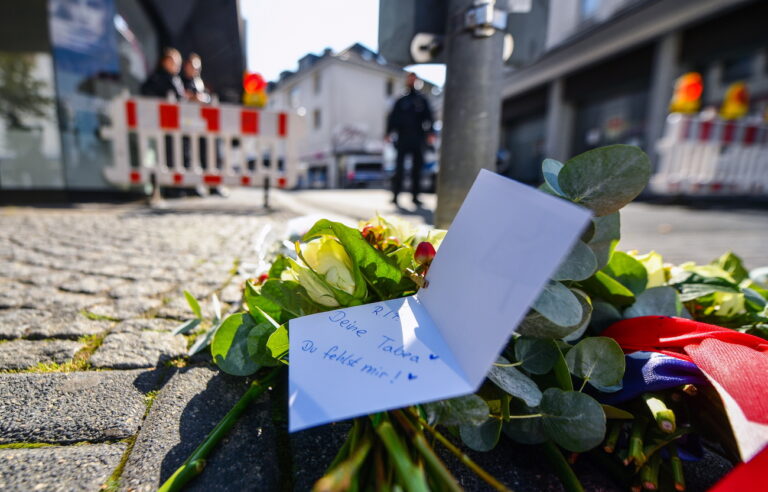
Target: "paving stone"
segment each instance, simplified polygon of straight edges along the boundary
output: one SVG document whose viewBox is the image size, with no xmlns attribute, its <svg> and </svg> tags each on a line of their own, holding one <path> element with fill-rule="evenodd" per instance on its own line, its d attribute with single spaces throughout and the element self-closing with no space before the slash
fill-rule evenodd
<svg viewBox="0 0 768 492">
<path fill-rule="evenodd" d="M 108 334 L 102 344 L 90 358 L 89 362 L 93 367 L 100 368 L 128 369 L 154 367 L 170 359 L 183 356 L 187 353 L 187 342 L 183 336 L 160 332 L 148 331 L 116 333 Z"/>
<path fill-rule="evenodd" d="M 107 332 L 114 323 L 109 321 L 101 320 L 93 320 L 89 319 L 78 312 L 48 312 L 48 319 L 38 324 L 32 324 L 25 329 L 23 337 L 30 339 L 37 339 L 60 338 L 76 339 L 82 336 L 94 335 Z"/>
<path fill-rule="evenodd" d="M 90 294 L 98 294 L 125 284 L 127 281 L 123 279 L 117 279 L 99 276 L 77 276 L 59 285 L 60 289 L 68 292 Z"/>
<path fill-rule="evenodd" d="M 50 287 L 58 287 L 61 285 L 66 283 L 76 276 L 76 274 L 70 271 L 51 270 L 43 269 L 44 271 L 38 274 L 18 278 L 19 280 L 32 285 Z"/>
<path fill-rule="evenodd" d="M 157 299 L 140 297 L 136 298 L 123 298 L 90 306 L 86 310 L 98 316 L 102 316 L 114 319 L 123 320 L 139 317 L 147 312 L 161 307 L 162 302 Z"/>
<path fill-rule="evenodd" d="M 27 286 L 21 283 L 13 281 L 2 281 L 0 284 L 0 309 L 18 308 L 24 305 L 27 297 Z"/>
<path fill-rule="evenodd" d="M 136 433 L 146 410 L 145 393 L 157 389 L 164 371 L 158 370 L 149 371 L 135 370 L 131 371 L 100 371 L 61 373 L 30 373 L 0 374 L 0 443 L 29 442 L 69 443 L 83 441 L 95 442 L 124 439 Z"/>
<path fill-rule="evenodd" d="M 117 467 L 127 446 L 125 443 L 74 446 L 13 449 L 0 449 L 0 491 L 43 491 L 53 492 L 86 491 L 90 492 L 100 490 L 110 477 L 113 470 Z"/>
<path fill-rule="evenodd" d="M 14 340 L 0 343 L 0 369 L 12 370 L 23 369 L 35 366 L 39 363 L 63 363 L 71 359 L 84 345 L 74 341 L 42 341 Z"/>
<path fill-rule="evenodd" d="M 248 387 L 245 379 L 228 376 L 208 367 L 188 367 L 177 372 L 158 395 L 142 427 L 132 452 L 127 462 L 121 478 L 121 489 L 139 492 L 156 490 L 183 462 L 209 432 L 240 398 Z M 209 456 L 205 469 L 185 490 L 205 491 L 216 490 L 280 490 L 279 465 L 275 443 L 275 427 L 271 421 L 268 395 L 263 395 L 254 401 L 232 430 Z"/>
<path fill-rule="evenodd" d="M 152 297 L 164 293 L 171 289 L 173 285 L 167 282 L 162 282 L 147 280 L 142 281 L 135 281 L 126 283 L 112 288 L 109 293 L 111 297 L 116 298 L 145 297 Z"/>
<path fill-rule="evenodd" d="M 178 320 L 184 320 L 193 318 L 194 314 L 191 309 L 185 298 L 176 296 L 166 301 L 157 311 L 156 314 L 158 317 L 171 318 Z"/>
<path fill-rule="evenodd" d="M 28 286 L 26 297 L 23 307 L 41 309 L 54 311 L 65 310 L 78 310 L 83 309 L 98 302 L 99 298 L 91 295 L 64 292 L 52 287 L 44 287 Z"/>
<path fill-rule="evenodd" d="M 242 299 L 244 284 L 243 282 L 235 282 L 233 281 L 224 288 L 221 293 L 220 296 L 221 301 L 227 303 L 232 304 L 239 303 Z"/>
<path fill-rule="evenodd" d="M 119 322 L 110 331 L 114 333 L 125 332 L 137 332 L 146 330 L 157 331 L 162 331 L 166 332 L 171 331 L 180 325 L 180 321 L 162 318 L 138 318 L 136 319 L 131 319 Z"/>
</svg>

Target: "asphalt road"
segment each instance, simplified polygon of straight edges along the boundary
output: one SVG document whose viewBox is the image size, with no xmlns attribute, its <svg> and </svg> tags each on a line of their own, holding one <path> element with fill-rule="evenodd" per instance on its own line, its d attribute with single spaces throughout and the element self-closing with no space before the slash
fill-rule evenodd
<svg viewBox="0 0 768 492">
<path fill-rule="evenodd" d="M 697 207 L 676 205 L 635 202 L 622 209 L 622 239 L 619 246 L 621 250 L 658 251 L 668 262 L 677 263 L 688 261 L 707 263 L 730 250 L 741 256 L 749 269 L 768 265 L 768 209 L 762 206 L 710 204 Z M 315 214 L 353 221 L 362 220 L 373 216 L 377 213 L 398 215 L 418 223 L 431 224 L 436 201 L 434 193 L 422 195 L 423 208 L 415 208 L 407 194 L 401 194 L 398 207 L 390 203 L 391 193 L 381 189 L 356 189 L 351 190 L 328 190 L 274 191 L 272 195 L 273 204 L 300 214 Z M 235 190 L 229 200 L 240 201 L 254 194 L 253 200 L 262 198 L 254 191 Z M 499 213 L 514 213 L 500 207 Z"/>
</svg>

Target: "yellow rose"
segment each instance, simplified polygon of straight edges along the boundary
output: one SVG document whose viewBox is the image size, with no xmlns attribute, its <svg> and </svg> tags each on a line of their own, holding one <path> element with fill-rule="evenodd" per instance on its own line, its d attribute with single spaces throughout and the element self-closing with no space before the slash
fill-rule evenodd
<svg viewBox="0 0 768 492">
<path fill-rule="evenodd" d="M 302 256 L 310 268 L 315 272 L 323 276 L 328 284 L 349 294 L 353 294 L 355 290 L 355 283 L 352 262 L 342 245 L 334 239 L 328 236 L 322 236 L 305 244 L 302 248 Z"/>
</svg>

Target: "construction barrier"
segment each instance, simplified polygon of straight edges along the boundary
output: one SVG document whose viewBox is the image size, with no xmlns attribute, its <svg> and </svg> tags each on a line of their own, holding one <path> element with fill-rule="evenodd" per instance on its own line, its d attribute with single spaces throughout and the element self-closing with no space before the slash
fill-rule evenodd
<svg viewBox="0 0 768 492">
<path fill-rule="evenodd" d="M 260 110 L 229 104 L 206 105 L 189 102 L 172 102 L 154 98 L 130 96 L 126 94 L 110 102 L 109 111 L 111 126 L 101 128 L 102 137 L 112 140 L 114 165 L 104 168 L 105 179 L 112 184 L 123 187 L 151 183 L 162 187 L 231 186 L 267 186 L 292 187 L 296 184 L 298 163 L 296 146 L 302 122 L 299 116 L 291 113 Z"/>
<path fill-rule="evenodd" d="M 729 196 L 768 195 L 768 125 L 738 121 L 729 121 L 675 113 L 668 116 L 664 136 L 657 145 L 659 156 L 657 171 L 651 179 L 650 188 L 655 193 L 672 195 Z"/>
</svg>

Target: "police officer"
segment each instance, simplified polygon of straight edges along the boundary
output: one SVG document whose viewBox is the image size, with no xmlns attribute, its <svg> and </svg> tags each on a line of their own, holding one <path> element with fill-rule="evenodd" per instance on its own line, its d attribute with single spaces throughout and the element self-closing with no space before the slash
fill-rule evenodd
<svg viewBox="0 0 768 492">
<path fill-rule="evenodd" d="M 398 195 L 402 189 L 404 170 L 404 160 L 406 155 L 410 154 L 412 162 L 411 171 L 411 190 L 414 204 L 420 207 L 421 203 L 419 199 L 421 176 L 424 160 L 423 154 L 427 144 L 432 144 L 434 140 L 432 112 L 428 100 L 416 87 L 418 77 L 413 73 L 408 73 L 406 80 L 407 92 L 396 101 L 392 110 L 388 117 L 385 140 L 390 142 L 393 132 L 397 136 L 395 146 L 397 150 L 396 167 L 392 182 L 393 203 L 397 204 Z"/>
</svg>

